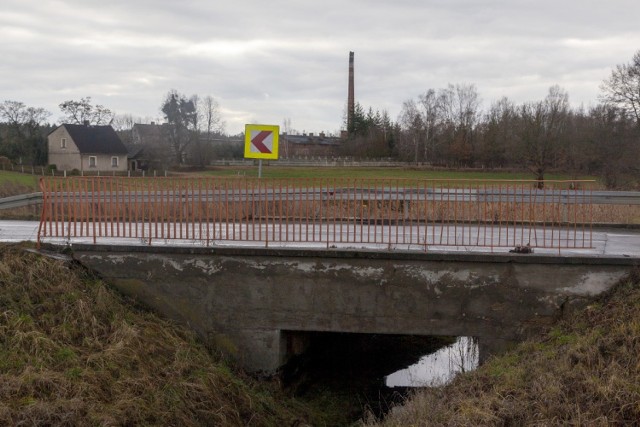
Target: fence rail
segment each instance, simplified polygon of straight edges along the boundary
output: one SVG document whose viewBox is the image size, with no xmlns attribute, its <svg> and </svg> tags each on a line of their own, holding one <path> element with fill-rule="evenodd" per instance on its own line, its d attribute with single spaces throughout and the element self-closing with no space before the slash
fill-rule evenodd
<svg viewBox="0 0 640 427">
<path fill-rule="evenodd" d="M 265 244 L 367 245 L 395 247 L 471 246 L 496 247 L 513 247 L 519 245 L 547 248 L 591 248 L 592 192 L 588 181 L 546 181 L 544 189 L 536 189 L 536 181 L 494 181 L 375 179 L 258 179 L 236 178 L 173 178 L 75 177 L 71 178 L 41 178 L 40 183 L 43 196 L 43 208 L 38 239 L 89 239 L 94 242 L 105 239 L 136 239 L 147 244 L 160 241 L 187 240 L 209 245 L 230 241 Z"/>
</svg>

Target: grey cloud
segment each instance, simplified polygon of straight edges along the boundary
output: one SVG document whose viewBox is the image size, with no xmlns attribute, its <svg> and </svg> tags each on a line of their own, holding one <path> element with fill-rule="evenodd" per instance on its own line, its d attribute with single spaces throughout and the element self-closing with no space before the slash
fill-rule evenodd
<svg viewBox="0 0 640 427">
<path fill-rule="evenodd" d="M 626 62 L 640 46 L 640 30 L 637 25 L 640 7 L 637 1 L 620 0 L 613 4 L 600 1 L 516 0 L 512 1 L 432 0 L 364 0 L 308 2 L 240 0 L 232 2 L 147 0 L 79 1 L 5 0 L 0 15 L 0 91 L 3 99 L 17 99 L 34 106 L 43 106 L 58 115 L 57 105 L 63 100 L 89 96 L 121 113 L 158 117 L 160 102 L 169 89 L 174 88 L 186 94 L 212 95 L 219 98 L 230 133 L 242 130 L 243 120 L 253 119 L 278 123 L 288 116 L 296 129 L 333 131 L 340 128 L 346 95 L 348 51 L 356 51 L 356 97 L 363 105 L 386 110 L 395 118 L 403 101 L 416 96 L 427 89 L 443 87 L 450 83 L 474 83 L 486 104 L 504 95 L 519 103 L 544 97 L 549 86 L 557 83 L 567 89 L 574 104 L 596 102 L 599 84 L 616 64 Z"/>
</svg>

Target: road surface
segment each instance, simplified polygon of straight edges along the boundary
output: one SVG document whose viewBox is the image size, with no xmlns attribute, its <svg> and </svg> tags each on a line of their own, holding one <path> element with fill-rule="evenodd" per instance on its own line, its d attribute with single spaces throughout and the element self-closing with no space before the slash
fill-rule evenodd
<svg viewBox="0 0 640 427">
<path fill-rule="evenodd" d="M 589 240 L 591 248 L 579 249 L 535 248 L 535 254 L 552 254 L 590 256 L 620 256 L 640 258 L 640 230 L 628 229 L 594 229 Z M 5 242 L 37 241 L 39 221 L 0 221 L 0 241 Z M 510 248 L 506 242 L 504 247 L 437 245 L 429 245 L 428 250 L 434 252 L 444 251 L 481 252 L 491 252 L 496 253 L 509 252 Z M 351 249 L 389 250 L 389 244 L 372 242 L 358 243 L 348 242 L 349 238 L 345 233 L 345 243 L 335 242 L 330 243 L 331 247 Z M 154 239 L 152 245 L 179 246 L 204 246 L 206 241 L 190 238 L 182 239 Z M 220 247 L 264 247 L 266 243 L 258 241 L 219 240 L 211 240 L 209 245 Z M 326 242 L 285 242 L 269 241 L 269 247 L 283 247 L 313 249 L 313 248 L 326 249 Z M 147 245 L 148 241 L 142 239 L 122 238 L 115 237 L 103 238 L 97 237 L 97 243 L 110 244 Z M 89 237 L 67 239 L 59 238 L 44 238 L 43 242 L 62 244 L 85 243 L 93 243 L 93 238 Z M 400 238 L 397 244 L 391 243 L 390 249 L 424 251 L 424 246 L 417 244 L 404 244 Z M 429 232 L 438 234 L 440 228 L 429 226 Z M 268 226 L 262 226 L 264 235 L 273 231 Z M 406 233 L 414 232 L 407 226 Z M 494 234 L 499 232 L 499 228 L 494 227 Z M 405 242 L 419 240 L 406 238 Z M 479 232 L 485 232 L 487 227 L 483 227 Z M 385 227 L 380 227 L 380 232 L 384 232 Z M 383 241 L 383 235 L 376 241 Z M 318 237 L 323 233 L 319 230 Z M 219 225 L 224 230 L 225 225 Z M 450 227 L 446 232 L 451 232 Z M 468 227 L 465 232 L 469 233 Z"/>
</svg>

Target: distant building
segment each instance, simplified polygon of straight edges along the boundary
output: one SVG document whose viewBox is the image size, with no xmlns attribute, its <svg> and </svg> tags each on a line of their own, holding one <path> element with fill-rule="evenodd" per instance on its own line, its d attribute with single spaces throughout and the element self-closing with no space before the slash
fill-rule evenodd
<svg viewBox="0 0 640 427">
<path fill-rule="evenodd" d="M 75 169 L 81 172 L 119 172 L 126 171 L 128 166 L 127 159 L 127 149 L 111 126 L 90 125 L 87 123 L 82 125 L 72 124 L 62 124 L 48 134 L 48 164 L 55 165 L 58 170 L 71 171 Z"/>
<path fill-rule="evenodd" d="M 304 157 L 327 157 L 338 156 L 342 138 L 327 136 L 323 133 L 317 135 L 311 134 L 295 135 L 282 134 L 280 138 L 280 145 L 279 154 L 281 158 Z"/>
<path fill-rule="evenodd" d="M 157 124 L 153 122 L 150 124 L 146 124 L 134 123 L 132 130 L 132 141 L 133 145 L 148 145 L 146 144 L 159 145 L 165 143 L 166 135 L 167 131 L 165 129 L 170 125 L 166 124 Z"/>
<path fill-rule="evenodd" d="M 143 124 L 137 123 L 133 125 L 132 132 L 132 140 L 130 145 L 128 145 L 129 153 L 129 170 L 135 170 L 167 169 L 175 157 L 167 138 L 170 124 L 157 124 L 153 122 L 149 124 Z"/>
</svg>

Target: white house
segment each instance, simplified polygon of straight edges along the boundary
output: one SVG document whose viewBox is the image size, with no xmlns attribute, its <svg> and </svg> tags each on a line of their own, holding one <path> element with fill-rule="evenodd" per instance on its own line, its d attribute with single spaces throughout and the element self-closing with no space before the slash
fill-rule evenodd
<svg viewBox="0 0 640 427">
<path fill-rule="evenodd" d="M 76 169 L 81 172 L 119 172 L 127 170 L 127 149 L 111 126 L 93 125 L 62 124 L 48 135 L 48 164 L 56 166 L 57 170 L 65 170 L 69 171 Z"/>
</svg>

